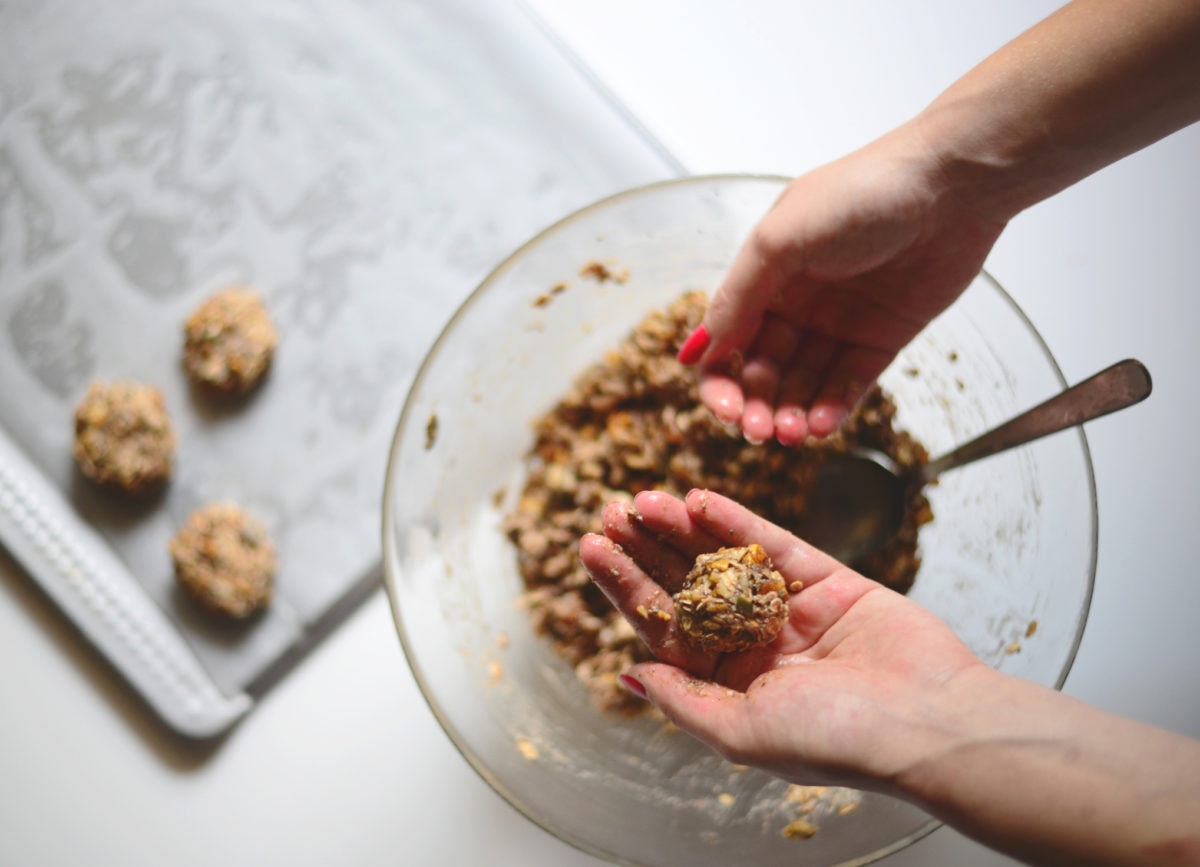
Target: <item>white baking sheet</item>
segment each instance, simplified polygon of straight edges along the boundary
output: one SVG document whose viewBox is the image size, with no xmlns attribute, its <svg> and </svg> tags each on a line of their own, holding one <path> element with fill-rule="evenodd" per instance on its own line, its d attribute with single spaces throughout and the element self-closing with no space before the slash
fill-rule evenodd
<svg viewBox="0 0 1200 867">
<path fill-rule="evenodd" d="M 589 80 L 518 5 L 498 2 L 349 0 L 0 0 L 0 427 L 81 518 L 99 533 L 184 640 L 223 696 L 253 695 L 320 632 L 325 621 L 374 582 L 379 556 L 379 511 L 387 443 L 415 368 L 442 325 L 491 266 L 537 230 L 583 204 L 626 187 L 678 174 L 680 168 Z M 134 504 L 98 490 L 78 475 L 70 456 L 73 408 L 92 379 L 131 377 L 162 387 L 180 439 L 174 478 L 162 498 Z M 194 508 L 213 499 L 233 499 L 266 520 L 281 552 L 276 599 L 265 616 L 237 627 L 202 616 L 174 586 L 166 542 Z M 251 285 L 264 296 L 281 332 L 281 345 L 266 385 L 236 406 L 216 406 L 189 389 L 180 365 L 181 322 L 205 295 L 232 283 Z"/>
</svg>

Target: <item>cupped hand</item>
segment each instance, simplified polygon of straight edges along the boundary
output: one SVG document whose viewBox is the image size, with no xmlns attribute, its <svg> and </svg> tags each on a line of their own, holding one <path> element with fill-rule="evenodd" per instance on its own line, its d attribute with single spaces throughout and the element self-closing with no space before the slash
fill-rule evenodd
<svg viewBox="0 0 1200 867">
<path fill-rule="evenodd" d="M 581 556 L 594 581 L 624 615 L 659 661 L 633 666 L 623 682 L 654 704 L 674 723 L 735 762 L 757 767 L 800 784 L 839 784 L 890 791 L 890 781 L 913 762 L 938 728 L 938 699 L 961 673 L 982 665 L 948 627 L 916 603 L 868 579 L 725 497 L 707 491 L 693 491 L 682 501 L 661 492 L 639 493 L 632 506 L 612 502 L 604 511 L 604 535 L 590 534 L 581 539 Z M 728 655 L 693 650 L 677 627 L 672 598 L 698 553 L 755 542 L 762 545 L 787 582 L 804 584 L 789 600 L 790 617 L 779 637 L 764 647 Z"/>
<path fill-rule="evenodd" d="M 701 400 L 723 421 L 739 424 L 748 440 L 762 443 L 773 437 L 786 445 L 832 434 L 904 345 L 958 296 L 976 275 L 1005 224 L 980 215 L 968 204 L 969 192 L 948 189 L 936 159 L 915 132 L 903 127 L 863 149 L 793 180 L 745 241 L 698 328 L 679 354 L 682 361 L 701 364 Z"/>
</svg>

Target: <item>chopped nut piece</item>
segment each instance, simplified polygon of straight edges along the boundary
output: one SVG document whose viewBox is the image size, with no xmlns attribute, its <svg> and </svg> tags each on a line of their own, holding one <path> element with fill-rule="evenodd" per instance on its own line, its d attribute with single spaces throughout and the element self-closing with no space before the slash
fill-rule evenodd
<svg viewBox="0 0 1200 867">
<path fill-rule="evenodd" d="M 784 827 L 782 831 L 782 836 L 789 839 L 805 839 L 810 838 L 817 833 L 818 828 L 803 818 L 797 818 Z"/>
<path fill-rule="evenodd" d="M 600 282 L 612 280 L 618 283 L 626 283 L 629 278 L 629 272 L 623 269 L 615 272 L 603 263 L 596 261 L 590 261 L 580 271 L 580 276 Z"/>
<path fill-rule="evenodd" d="M 539 752 L 537 748 L 529 739 L 524 736 L 517 736 L 516 743 L 518 750 L 523 757 L 528 760 L 535 760 L 539 758 Z"/>
<path fill-rule="evenodd" d="M 788 802 L 808 806 L 813 804 L 816 800 L 825 795 L 828 791 L 828 787 L 824 786 L 813 786 L 792 784 L 788 787 L 785 797 Z"/>
<path fill-rule="evenodd" d="M 1026 629 L 1025 633 L 1025 637 L 1032 637 L 1036 632 L 1038 628 L 1038 621 L 1035 619 L 1031 620 Z"/>
<path fill-rule="evenodd" d="M 1004 652 L 1009 655 L 1015 654 L 1021 651 L 1022 647 L 1020 640 L 1013 640 L 1004 648 Z"/>
</svg>

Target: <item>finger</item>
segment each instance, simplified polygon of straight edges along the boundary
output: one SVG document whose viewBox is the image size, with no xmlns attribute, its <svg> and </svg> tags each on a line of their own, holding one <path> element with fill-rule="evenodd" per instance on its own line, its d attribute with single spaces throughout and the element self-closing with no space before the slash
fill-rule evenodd
<svg viewBox="0 0 1200 867">
<path fill-rule="evenodd" d="M 727 546 L 744 546 L 754 543 L 760 544 L 771 559 L 774 568 L 780 572 L 788 583 L 799 581 L 805 586 L 817 583 L 844 567 L 837 560 L 808 544 L 782 528 L 764 519 L 732 500 L 714 492 L 697 490 L 689 493 L 684 500 L 690 517 L 700 529 L 719 539 Z"/>
<path fill-rule="evenodd" d="M 813 401 L 808 414 L 809 432 L 816 437 L 827 437 L 842 425 L 892 359 L 892 353 L 881 350 L 855 346 L 845 348 L 832 363 L 827 371 L 819 394 Z"/>
<path fill-rule="evenodd" d="M 702 326 L 708 337 L 707 349 L 700 355 L 700 362 L 709 364 L 727 358 L 733 351 L 750 346 L 761 327 L 764 312 L 772 301 L 775 290 L 771 283 L 768 267 L 759 249 L 753 232 L 739 250 L 727 274 L 710 301 L 703 318 Z"/>
<path fill-rule="evenodd" d="M 797 350 L 798 330 L 780 317 L 768 315 L 747 357 L 741 376 L 745 404 L 741 419 L 742 430 L 747 439 L 753 443 L 763 443 L 775 435 L 775 412 L 782 372 Z"/>
<path fill-rule="evenodd" d="M 807 414 L 810 405 L 817 392 L 817 376 L 813 371 L 802 367 L 795 367 L 787 372 L 780 383 L 778 401 L 774 418 L 775 436 L 781 445 L 790 446 L 803 442 L 809 434 Z"/>
<path fill-rule="evenodd" d="M 633 508 L 623 502 L 611 502 L 603 508 L 601 515 L 605 535 L 620 546 L 646 574 L 659 584 L 670 594 L 679 590 L 694 558 L 687 558 L 660 536 L 644 526 L 635 501 Z M 686 510 L 682 503 L 663 493 L 657 496 L 673 500 L 686 515 Z"/>
<path fill-rule="evenodd" d="M 642 571 L 632 559 L 612 540 L 599 534 L 587 534 L 580 539 L 580 557 L 592 580 L 630 624 L 639 638 L 658 659 L 702 675 L 710 673 L 715 665 L 716 655 L 692 650 L 679 633 L 672 600 L 666 590 Z"/>
<path fill-rule="evenodd" d="M 706 531 L 694 521 L 684 501 L 663 492 L 642 492 L 635 496 L 634 501 L 643 528 L 665 544 L 671 545 L 688 565 L 689 570 L 698 555 L 716 550 L 729 543 Z"/>
<path fill-rule="evenodd" d="M 701 371 L 699 387 L 699 396 L 702 403 L 724 424 L 736 424 L 740 422 L 744 407 L 744 397 L 740 382 L 722 370 L 715 369 Z"/>
<path fill-rule="evenodd" d="M 814 399 L 818 396 L 826 369 L 836 356 L 836 343 L 827 337 L 809 332 L 799 335 L 800 347 L 779 387 L 778 403 L 775 416 L 776 437 L 782 445 L 793 445 L 802 441 L 810 434 L 809 410 Z"/>
<path fill-rule="evenodd" d="M 794 180 L 784 190 L 742 244 L 724 280 L 714 295 L 703 320 L 709 344 L 701 359 L 710 363 L 728 357 L 733 351 L 750 346 L 760 327 L 766 310 L 788 307 L 797 312 L 803 307 L 814 288 L 804 276 L 804 247 L 802 235 L 798 233 L 804 222 L 802 215 L 795 212 L 806 208 L 801 198 L 797 206 L 796 185 Z"/>
</svg>

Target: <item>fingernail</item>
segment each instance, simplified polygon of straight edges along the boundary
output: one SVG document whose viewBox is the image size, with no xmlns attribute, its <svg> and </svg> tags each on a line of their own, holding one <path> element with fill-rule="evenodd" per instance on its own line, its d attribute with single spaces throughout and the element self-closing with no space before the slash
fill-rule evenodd
<svg viewBox="0 0 1200 867">
<path fill-rule="evenodd" d="M 702 323 L 687 338 L 682 345 L 677 355 L 678 362 L 687 365 L 696 363 L 708 347 L 711 339 L 706 327 Z"/>
<path fill-rule="evenodd" d="M 695 507 L 700 509 L 703 512 L 707 512 L 708 504 L 708 490 L 693 488 L 688 494 L 685 499 L 689 507 L 692 507 L 691 502 L 693 493 L 696 495 L 697 502 Z"/>
<path fill-rule="evenodd" d="M 825 438 L 837 430 L 848 419 L 849 413 L 845 408 L 828 404 L 815 407 L 810 411 L 808 418 L 810 434 L 819 439 Z"/>
<path fill-rule="evenodd" d="M 621 684 L 632 693 L 640 698 L 647 699 L 647 693 L 644 686 L 634 678 L 626 674 L 622 674 L 618 676 Z"/>
</svg>

